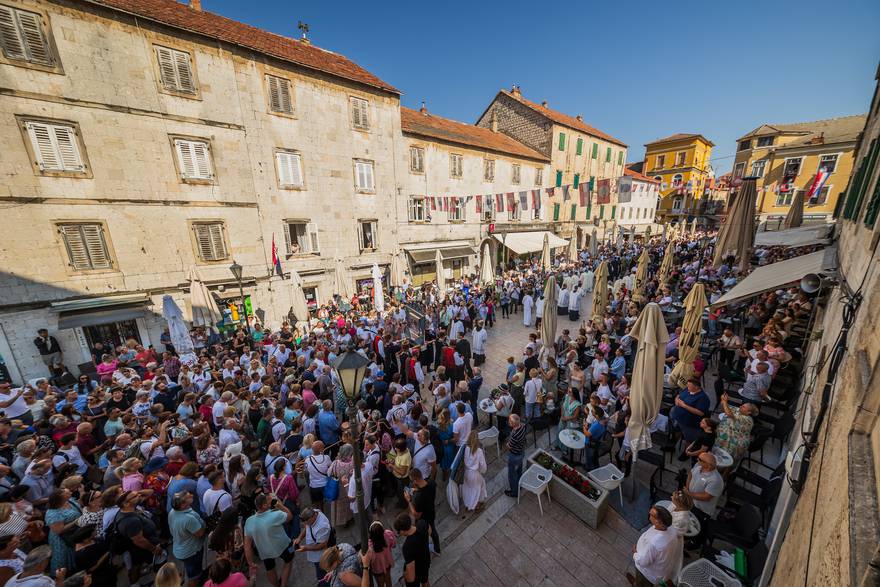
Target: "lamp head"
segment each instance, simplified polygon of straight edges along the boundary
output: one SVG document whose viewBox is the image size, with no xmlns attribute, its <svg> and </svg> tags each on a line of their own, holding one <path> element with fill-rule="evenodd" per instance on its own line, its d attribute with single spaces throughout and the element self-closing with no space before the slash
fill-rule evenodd
<svg viewBox="0 0 880 587">
<path fill-rule="evenodd" d="M 233 260 L 233 264 L 229 268 L 229 269 L 237 281 L 240 281 L 242 277 L 243 267 L 239 264 Z"/>
<path fill-rule="evenodd" d="M 353 400 L 357 398 L 370 361 L 365 357 L 359 353 L 352 350 L 347 350 L 339 355 L 333 364 L 333 368 L 337 371 L 345 395 L 349 400 Z"/>
</svg>

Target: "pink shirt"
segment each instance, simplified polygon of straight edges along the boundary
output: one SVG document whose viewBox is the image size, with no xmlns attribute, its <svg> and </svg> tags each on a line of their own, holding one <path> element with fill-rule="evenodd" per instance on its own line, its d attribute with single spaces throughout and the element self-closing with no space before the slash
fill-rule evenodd
<svg viewBox="0 0 880 587">
<path fill-rule="evenodd" d="M 304 407 L 304 411 L 308 409 L 317 399 L 317 397 L 313 391 L 309 389 L 303 389 L 301 394 Z"/>
<path fill-rule="evenodd" d="M 215 583 L 210 580 L 206 581 L 203 587 L 242 587 L 246 586 L 248 581 L 244 574 L 237 572 L 231 574 L 226 580 L 220 583 Z"/>
<path fill-rule="evenodd" d="M 132 473 L 124 476 L 121 481 L 121 484 L 123 491 L 140 491 L 143 487 L 143 482 L 144 478 L 142 474 L 138 473 Z"/>
<path fill-rule="evenodd" d="M 394 563 L 392 550 L 396 545 L 396 538 L 394 534 L 391 530 L 385 529 L 384 535 L 386 546 L 382 552 L 373 554 L 370 567 L 372 572 L 376 574 L 384 574 L 390 571 Z M 373 548 L 372 541 L 368 542 L 371 550 Z"/>
</svg>

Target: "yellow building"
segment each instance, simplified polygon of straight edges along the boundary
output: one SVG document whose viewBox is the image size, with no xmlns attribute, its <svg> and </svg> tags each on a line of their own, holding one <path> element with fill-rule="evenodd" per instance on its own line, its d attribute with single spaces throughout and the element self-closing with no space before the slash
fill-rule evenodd
<svg viewBox="0 0 880 587">
<path fill-rule="evenodd" d="M 762 221 L 784 218 L 797 192 L 804 191 L 805 201 L 804 215 L 806 220 L 829 220 L 835 209 L 839 195 L 845 188 L 853 166 L 853 156 L 857 139 L 865 124 L 866 114 L 818 121 L 789 124 L 763 124 L 739 139 L 733 171 L 734 180 L 739 177 L 756 177 L 758 192 L 757 207 Z M 819 170 L 824 168 L 830 173 L 818 193 L 806 198 Z"/>
<path fill-rule="evenodd" d="M 660 199 L 657 212 L 662 218 L 673 218 L 698 214 L 700 201 L 709 187 L 712 174 L 709 162 L 714 144 L 702 135 L 690 133 L 678 133 L 646 144 L 645 160 L 642 173 L 660 182 Z"/>
</svg>

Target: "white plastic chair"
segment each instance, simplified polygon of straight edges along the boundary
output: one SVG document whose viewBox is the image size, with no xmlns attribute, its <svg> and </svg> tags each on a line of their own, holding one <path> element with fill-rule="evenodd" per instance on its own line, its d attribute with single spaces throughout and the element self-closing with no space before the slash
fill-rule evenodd
<svg viewBox="0 0 880 587">
<path fill-rule="evenodd" d="M 499 442 L 500 435 L 499 431 L 494 425 L 492 427 L 486 430 L 478 432 L 478 439 L 483 447 L 493 444 L 495 445 L 498 458 L 500 459 L 500 440 Z"/>
<path fill-rule="evenodd" d="M 613 492 L 615 489 L 619 489 L 624 479 L 624 473 L 617 468 L 612 462 L 602 467 L 597 468 L 587 473 L 588 478 L 595 484 L 609 492 Z M 625 508 L 621 489 L 619 493 L 621 508 Z"/>
<path fill-rule="evenodd" d="M 554 474 L 549 470 L 536 464 L 532 464 L 522 475 L 519 482 L 517 496 L 517 503 L 519 503 L 520 497 L 523 489 L 530 491 L 536 495 L 539 503 L 539 509 L 543 517 L 543 510 L 541 498 L 541 493 L 546 493 L 548 499 L 548 503 L 552 503 L 550 496 L 549 486 Z"/>
<path fill-rule="evenodd" d="M 682 568 L 678 576 L 677 586 L 682 587 L 742 587 L 742 583 L 717 566 L 707 559 L 698 559 Z"/>
</svg>

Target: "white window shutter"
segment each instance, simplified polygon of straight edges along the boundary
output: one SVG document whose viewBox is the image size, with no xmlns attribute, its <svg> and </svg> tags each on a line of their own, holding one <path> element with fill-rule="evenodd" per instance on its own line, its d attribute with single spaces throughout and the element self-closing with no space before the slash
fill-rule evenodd
<svg viewBox="0 0 880 587">
<path fill-rule="evenodd" d="M 317 226 L 315 223 L 308 223 L 306 226 L 310 250 L 308 252 L 312 253 L 319 254 L 320 251 L 319 238 Z"/>
<path fill-rule="evenodd" d="M 178 82 L 177 89 L 183 92 L 195 93 L 195 83 L 192 72 L 190 57 L 188 53 L 181 51 L 174 51 L 174 57 Z"/>
<path fill-rule="evenodd" d="M 15 13 L 12 8 L 4 6 L 0 6 L 0 47 L 7 58 L 14 59 L 24 59 L 27 57 L 18 29 Z"/>
<path fill-rule="evenodd" d="M 79 226 L 75 225 L 67 225 L 58 227 L 61 234 L 68 253 L 69 263 L 74 270 L 88 270 L 90 267 L 88 254 L 86 244 Z"/>
<path fill-rule="evenodd" d="M 53 170 L 58 171 L 62 169 L 60 158 L 56 151 L 53 133 L 47 124 L 32 122 L 28 122 L 27 126 L 38 165 L 41 170 Z"/>
<path fill-rule="evenodd" d="M 359 100 L 356 98 L 350 98 L 351 105 L 351 109 L 352 123 L 355 128 L 362 126 L 361 118 L 361 114 L 359 106 Z"/>
<path fill-rule="evenodd" d="M 212 246 L 213 253 L 216 260 L 222 259 L 227 256 L 222 224 L 217 223 L 209 225 L 210 227 Z"/>
<path fill-rule="evenodd" d="M 174 60 L 171 49 L 163 47 L 156 47 L 156 51 L 161 81 L 165 88 L 171 90 L 178 90 L 177 78 L 175 70 Z"/>
<path fill-rule="evenodd" d="M 273 76 L 267 76 L 267 85 L 268 89 L 270 110 L 277 112 L 281 110 L 281 104 L 279 84 L 280 80 Z"/>
<path fill-rule="evenodd" d="M 277 152 L 275 155 L 279 184 L 282 186 L 290 185 L 291 181 L 291 177 L 287 153 Z"/>
<path fill-rule="evenodd" d="M 111 262 L 104 237 L 103 227 L 99 224 L 88 224 L 81 227 L 86 248 L 92 269 L 102 269 L 111 267 Z"/>
<path fill-rule="evenodd" d="M 33 62 L 49 65 L 53 64 L 53 59 L 42 30 L 42 24 L 39 15 L 34 13 L 23 11 L 16 11 L 22 39 L 28 54 L 29 60 Z"/>
<path fill-rule="evenodd" d="M 210 158 L 210 151 L 206 142 L 194 141 L 192 144 L 192 149 L 198 178 L 203 179 L 211 179 L 213 176 L 212 168 Z"/>
<path fill-rule="evenodd" d="M 196 177 L 196 168 L 194 159 L 194 155 L 192 151 L 192 145 L 189 141 L 181 140 L 176 140 L 175 143 L 177 150 L 179 166 L 182 177 L 188 179 Z"/>
<path fill-rule="evenodd" d="M 289 223 L 285 223 L 283 233 L 284 233 L 286 250 L 287 253 L 290 254 L 292 253 L 292 249 L 291 245 L 292 241 L 291 233 L 292 225 Z"/>
<path fill-rule="evenodd" d="M 62 166 L 65 171 L 84 171 L 85 167 L 80 154 L 74 129 L 66 126 L 56 126 L 53 128 L 59 156 Z"/>
<path fill-rule="evenodd" d="M 210 232 L 210 225 L 204 224 L 195 224 L 194 229 L 199 255 L 202 260 L 212 260 L 212 246 Z"/>
<path fill-rule="evenodd" d="M 280 98 L 281 110 L 286 113 L 293 113 L 290 85 L 290 82 L 285 79 L 279 79 Z"/>
</svg>

